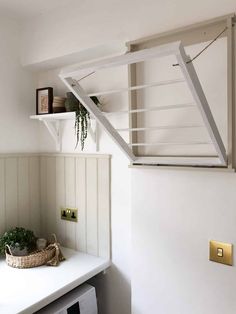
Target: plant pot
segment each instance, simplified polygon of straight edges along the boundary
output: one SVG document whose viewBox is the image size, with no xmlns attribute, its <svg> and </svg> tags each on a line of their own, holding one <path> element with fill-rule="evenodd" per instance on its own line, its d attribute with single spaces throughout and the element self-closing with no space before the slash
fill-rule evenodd
<svg viewBox="0 0 236 314">
<path fill-rule="evenodd" d="M 80 103 L 78 99 L 76 98 L 72 92 L 68 92 L 66 93 L 67 99 L 66 97 L 65 105 L 66 111 L 76 111 L 78 108 Z"/>
<path fill-rule="evenodd" d="M 11 252 L 13 256 L 24 256 L 28 255 L 28 251 L 27 247 L 26 247 L 22 249 L 19 248 L 21 247 L 15 246 L 17 247 L 10 246 Z"/>
<path fill-rule="evenodd" d="M 38 250 L 42 250 L 46 248 L 47 244 L 47 240 L 43 238 L 38 238 L 36 242 L 36 245 Z"/>
</svg>

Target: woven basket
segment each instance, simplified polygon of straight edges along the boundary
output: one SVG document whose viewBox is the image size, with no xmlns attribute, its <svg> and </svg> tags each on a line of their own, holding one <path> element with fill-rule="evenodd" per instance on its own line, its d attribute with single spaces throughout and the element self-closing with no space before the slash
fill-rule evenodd
<svg viewBox="0 0 236 314">
<path fill-rule="evenodd" d="M 46 248 L 43 250 L 34 252 L 26 256 L 16 256 L 12 255 L 9 245 L 8 247 L 8 244 L 5 252 L 6 254 L 6 263 L 10 266 L 16 268 L 28 268 L 40 266 L 45 264 L 55 256 L 56 248 L 51 245 L 50 245 Z"/>
</svg>

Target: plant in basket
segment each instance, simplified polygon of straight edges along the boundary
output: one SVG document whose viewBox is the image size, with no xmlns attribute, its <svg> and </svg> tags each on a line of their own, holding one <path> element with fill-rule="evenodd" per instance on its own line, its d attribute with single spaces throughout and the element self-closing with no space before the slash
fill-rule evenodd
<svg viewBox="0 0 236 314">
<path fill-rule="evenodd" d="M 21 227 L 11 228 L 10 230 L 5 232 L 0 238 L 0 254 L 4 254 L 5 253 L 6 245 L 8 245 L 13 255 L 20 256 L 26 255 L 31 252 L 36 248 L 36 239 L 37 239 L 32 231 Z"/>
</svg>

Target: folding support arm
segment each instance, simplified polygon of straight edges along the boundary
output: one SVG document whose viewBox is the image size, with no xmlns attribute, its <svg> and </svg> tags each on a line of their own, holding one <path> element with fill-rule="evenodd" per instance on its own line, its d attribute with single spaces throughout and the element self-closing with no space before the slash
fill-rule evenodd
<svg viewBox="0 0 236 314">
<path fill-rule="evenodd" d="M 109 121 L 104 117 L 101 111 L 97 107 L 91 99 L 85 92 L 78 82 L 70 77 L 66 78 L 62 78 L 62 79 L 66 85 L 73 93 L 80 101 L 84 106 L 96 119 L 102 126 L 110 135 L 132 162 L 135 161 L 136 158 L 132 151 L 128 146 L 127 144 L 119 134 L 113 127 Z"/>
<path fill-rule="evenodd" d="M 206 127 L 211 138 L 214 146 L 216 150 L 221 161 L 222 165 L 227 165 L 227 160 L 226 151 L 222 140 L 215 122 L 209 106 L 206 98 L 195 70 L 193 66 L 192 62 L 188 63 L 186 62 L 190 60 L 186 54 L 182 44 L 181 44 L 179 49 L 180 53 L 176 55 L 178 61 L 184 76 L 194 99 L 199 109 Z"/>
</svg>

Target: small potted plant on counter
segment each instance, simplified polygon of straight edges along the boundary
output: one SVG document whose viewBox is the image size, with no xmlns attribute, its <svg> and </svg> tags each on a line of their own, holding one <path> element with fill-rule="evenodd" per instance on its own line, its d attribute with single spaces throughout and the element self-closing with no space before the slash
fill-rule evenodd
<svg viewBox="0 0 236 314">
<path fill-rule="evenodd" d="M 36 248 L 36 238 L 33 232 L 33 231 L 20 227 L 17 227 L 5 232 L 0 238 L 0 254 L 4 254 L 5 253 L 6 245 L 8 245 L 10 249 L 12 254 L 16 256 L 22 256 L 26 255 L 32 251 Z"/>
</svg>

